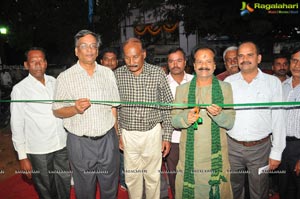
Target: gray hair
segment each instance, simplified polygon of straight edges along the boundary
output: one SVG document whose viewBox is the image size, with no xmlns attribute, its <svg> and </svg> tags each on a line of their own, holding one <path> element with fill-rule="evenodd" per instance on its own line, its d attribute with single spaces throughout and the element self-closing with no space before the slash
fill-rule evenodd
<svg viewBox="0 0 300 199">
<path fill-rule="evenodd" d="M 78 44 L 79 39 L 87 35 L 91 35 L 95 37 L 98 47 L 102 44 L 101 40 L 100 35 L 97 34 L 89 30 L 81 30 L 74 36 L 75 42 L 75 46 L 79 45 Z"/>
<path fill-rule="evenodd" d="M 225 56 L 228 51 L 231 51 L 236 50 L 237 52 L 238 48 L 237 46 L 231 46 L 227 48 L 226 48 L 223 53 L 223 59 L 225 63 Z"/>
</svg>

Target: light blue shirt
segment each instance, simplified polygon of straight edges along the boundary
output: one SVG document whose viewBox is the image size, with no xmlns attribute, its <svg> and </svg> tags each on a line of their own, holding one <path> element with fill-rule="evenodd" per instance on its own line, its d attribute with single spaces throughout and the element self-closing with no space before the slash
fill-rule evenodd
<svg viewBox="0 0 300 199">
<path fill-rule="evenodd" d="M 298 107 L 290 107 L 286 108 L 286 135 L 289 136 L 294 136 L 300 139 L 300 108 Z M 284 101 L 291 102 L 300 101 L 300 84 L 293 88 L 292 83 L 293 77 L 286 80 L 282 83 L 283 89 L 283 96 Z"/>
<path fill-rule="evenodd" d="M 230 137 L 240 141 L 253 141 L 262 139 L 266 137 L 272 132 L 272 146 L 270 156 L 271 159 L 277 160 L 281 160 L 281 154 L 285 147 L 285 136 L 286 136 L 283 112 L 282 108 L 278 108 L 271 107 L 267 108 L 257 107 L 235 107 L 236 113 L 235 123 L 232 129 L 227 132 Z M 230 76 L 225 79 L 225 81 L 231 83 L 233 92 L 233 99 L 234 103 L 244 103 L 277 102 L 282 102 L 282 87 L 279 79 L 271 75 L 264 73 L 258 68 L 258 75 L 249 83 L 245 81 L 241 73 L 241 72 Z"/>
</svg>

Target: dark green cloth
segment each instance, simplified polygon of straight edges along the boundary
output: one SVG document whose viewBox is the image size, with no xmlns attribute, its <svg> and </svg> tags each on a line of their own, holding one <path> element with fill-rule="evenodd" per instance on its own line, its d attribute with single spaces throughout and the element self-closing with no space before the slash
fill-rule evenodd
<svg viewBox="0 0 300 199">
<path fill-rule="evenodd" d="M 209 195 L 210 199 L 220 199 L 220 193 L 219 186 L 222 181 L 226 182 L 226 179 L 222 173 L 222 158 L 220 138 L 220 129 L 218 125 L 212 120 L 211 125 L 211 160 L 211 177 L 208 183 L 211 186 Z M 187 130 L 187 135 L 186 148 L 185 157 L 186 155 L 185 163 L 184 180 L 182 198 L 186 199 L 191 198 L 195 198 L 194 190 L 195 186 L 194 171 L 194 128 L 197 127 L 197 123 L 196 125 L 191 125 Z M 224 102 L 223 94 L 219 83 L 216 77 L 213 75 L 212 86 L 212 104 L 220 104 Z M 195 94 L 196 92 L 196 83 L 197 79 L 195 75 L 190 84 L 188 96 L 188 104 L 195 104 L 196 98 Z"/>
</svg>

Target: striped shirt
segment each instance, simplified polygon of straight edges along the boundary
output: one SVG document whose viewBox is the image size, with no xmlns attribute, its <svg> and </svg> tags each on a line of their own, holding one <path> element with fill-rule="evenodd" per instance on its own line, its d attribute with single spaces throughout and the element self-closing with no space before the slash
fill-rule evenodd
<svg viewBox="0 0 300 199">
<path fill-rule="evenodd" d="M 286 136 L 296 137 L 296 138 L 300 139 L 300 111 L 299 107 L 290 107 L 286 108 Z M 291 102 L 299 102 L 300 100 L 300 85 L 298 85 L 294 88 L 292 87 L 292 83 L 293 77 L 284 81 L 282 85 L 283 85 L 283 93 L 284 101 Z"/>
<path fill-rule="evenodd" d="M 108 68 L 96 63 L 94 74 L 91 76 L 82 68 L 78 62 L 67 70 L 63 72 L 58 76 L 57 81 L 54 98 L 56 100 L 76 100 L 82 98 L 89 98 L 90 100 L 111 101 L 120 101 L 117 85 L 113 72 Z M 107 131 L 113 127 L 115 122 L 115 118 L 112 113 L 110 104 L 93 104 L 82 114 L 77 114 L 68 118 L 64 118 L 64 127 L 70 132 L 76 135 L 81 136 L 85 135 L 88 136 L 100 136 L 105 135 Z M 53 109 L 56 110 L 64 107 L 73 106 L 75 103 L 53 103 Z M 117 104 L 111 104 L 114 106 Z"/>
<path fill-rule="evenodd" d="M 120 94 L 121 101 L 138 102 L 153 102 L 172 103 L 173 97 L 164 72 L 157 66 L 151 65 L 147 63 L 144 63 L 142 74 L 135 76 L 130 72 L 126 66 L 121 67 L 115 70 L 115 74 Z M 171 107 L 154 105 L 121 105 L 118 109 L 118 116 L 120 128 L 130 131 L 147 131 L 155 127 L 159 123 L 161 123 L 163 128 L 163 135 L 162 139 L 165 141 L 171 141 L 171 136 L 173 129 L 171 125 L 171 115 L 170 117 Z"/>
</svg>

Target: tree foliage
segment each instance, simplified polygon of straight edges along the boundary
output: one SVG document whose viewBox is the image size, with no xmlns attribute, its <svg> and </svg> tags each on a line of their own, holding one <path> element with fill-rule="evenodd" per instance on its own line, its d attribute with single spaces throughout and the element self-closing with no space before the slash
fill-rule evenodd
<svg viewBox="0 0 300 199">
<path fill-rule="evenodd" d="M 87 6 L 84 1 L 60 0 L 42 1 L 44 0 L 15 0 L 13 1 L 7 0 L 1 4 L 1 20 L 5 21 L 9 29 L 8 41 L 11 46 L 20 51 L 24 51 L 32 46 L 40 46 L 45 48 L 49 54 L 53 54 L 52 58 L 56 61 L 58 60 L 62 62 L 66 61 L 70 56 L 72 57 L 74 47 L 73 36 L 78 30 L 87 28 Z"/>
<path fill-rule="evenodd" d="M 150 10 L 156 15 L 162 16 L 163 21 L 161 23 L 168 21 L 183 21 L 186 36 L 195 32 L 200 36 L 205 36 L 209 34 L 226 35 L 238 40 L 250 38 L 257 38 L 261 40 L 269 40 L 278 35 L 287 35 L 292 34 L 293 38 L 300 35 L 290 33 L 293 27 L 299 27 L 297 19 L 299 15 L 269 15 L 264 12 L 255 11 L 253 15 L 240 16 L 241 0 L 226 1 L 212 0 L 188 0 L 184 1 L 176 0 L 94 0 L 94 13 L 93 24 L 88 24 L 88 0 L 52 0 L 48 1 L 42 0 L 4 0 L 0 2 L 0 25 L 5 25 L 9 27 L 9 34 L 8 39 L 9 45 L 24 52 L 29 46 L 42 46 L 50 52 L 55 62 L 62 62 L 69 63 L 74 58 L 74 44 L 73 35 L 81 29 L 91 29 L 101 35 L 104 46 L 118 43 L 120 36 L 120 22 L 132 14 L 130 10 L 134 8 L 138 8 L 143 12 Z"/>
</svg>

